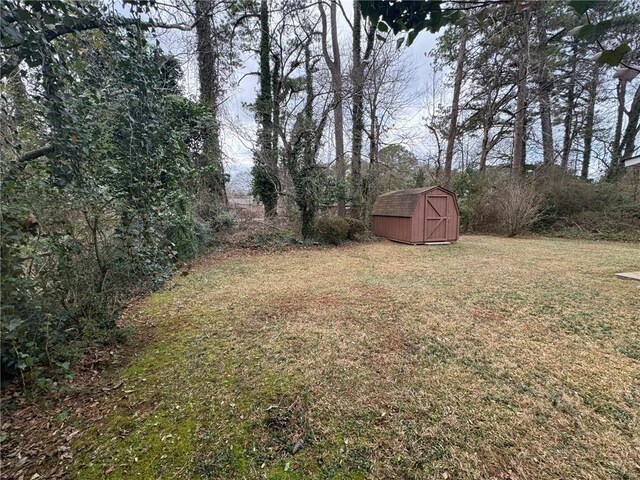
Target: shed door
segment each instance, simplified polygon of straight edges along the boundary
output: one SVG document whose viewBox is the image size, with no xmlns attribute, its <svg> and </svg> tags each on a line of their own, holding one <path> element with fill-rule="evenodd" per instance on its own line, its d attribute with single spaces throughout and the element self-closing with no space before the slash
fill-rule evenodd
<svg viewBox="0 0 640 480">
<path fill-rule="evenodd" d="M 448 213 L 448 197 L 444 195 L 433 194 L 426 196 L 424 242 L 437 241 L 447 241 L 447 228 L 449 220 Z"/>
</svg>

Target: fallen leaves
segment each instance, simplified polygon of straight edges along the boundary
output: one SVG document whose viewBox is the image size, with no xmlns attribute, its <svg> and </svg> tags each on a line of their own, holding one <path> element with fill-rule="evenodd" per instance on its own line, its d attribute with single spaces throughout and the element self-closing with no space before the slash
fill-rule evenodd
<svg viewBox="0 0 640 480">
<path fill-rule="evenodd" d="M 114 381 L 110 378 L 115 374 L 124 357 L 132 355 L 134 346 L 139 346 L 150 338 L 147 329 L 140 328 L 137 338 L 127 345 L 108 346 L 90 351 L 74 368 L 74 375 L 56 390 L 47 392 L 46 403 L 41 401 L 42 392 L 32 392 L 28 395 L 11 386 L 2 392 L 3 415 L 0 448 L 3 478 L 14 479 L 43 478 L 49 479 L 66 478 L 68 474 L 68 466 L 74 460 L 73 441 L 86 427 L 96 424 L 102 419 L 110 405 L 105 400 L 116 393 L 125 384 L 120 380 Z"/>
</svg>

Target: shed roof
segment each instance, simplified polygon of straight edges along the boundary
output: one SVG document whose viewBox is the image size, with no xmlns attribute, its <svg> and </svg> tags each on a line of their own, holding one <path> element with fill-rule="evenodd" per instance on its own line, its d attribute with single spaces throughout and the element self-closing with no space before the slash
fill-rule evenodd
<svg viewBox="0 0 640 480">
<path fill-rule="evenodd" d="M 379 216 L 412 217 L 421 195 L 426 192 L 440 187 L 434 186 L 429 187 L 423 187 L 389 192 L 379 196 L 376 200 L 373 208 L 372 215 Z"/>
</svg>

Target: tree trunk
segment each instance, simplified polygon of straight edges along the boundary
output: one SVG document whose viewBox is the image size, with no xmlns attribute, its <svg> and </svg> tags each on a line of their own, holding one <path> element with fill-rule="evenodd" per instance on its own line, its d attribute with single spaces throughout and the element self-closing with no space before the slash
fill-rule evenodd
<svg viewBox="0 0 640 480">
<path fill-rule="evenodd" d="M 617 93 L 618 105 L 616 119 L 616 124 L 613 143 L 612 146 L 612 151 L 617 152 L 619 148 L 622 135 L 622 129 L 624 118 L 625 107 L 626 97 L 626 81 L 621 79 L 620 78 L 617 88 Z"/>
<path fill-rule="evenodd" d="M 633 155 L 635 147 L 635 143 L 638 132 L 638 124 L 640 120 L 640 87 L 638 87 L 634 95 L 632 103 L 628 113 L 627 125 L 619 145 L 613 157 L 607 173 L 607 179 L 612 180 L 617 179 L 620 174 L 623 167 L 621 161 Z"/>
<path fill-rule="evenodd" d="M 362 141 L 362 136 L 364 128 L 363 119 L 363 89 L 364 79 L 361 54 L 361 13 L 360 0 L 353 0 L 354 13 L 353 24 L 353 45 L 352 52 L 353 56 L 352 77 L 353 110 L 352 119 L 352 147 L 351 170 L 352 196 L 352 204 L 351 213 L 353 217 L 358 218 L 361 216 L 363 197 L 361 171 Z"/>
<path fill-rule="evenodd" d="M 575 106 L 575 84 L 576 80 L 577 52 L 576 43 L 574 40 L 573 53 L 570 58 L 570 64 L 571 66 L 564 119 L 563 121 L 564 127 L 563 150 L 562 148 L 561 165 L 562 169 L 566 171 L 568 166 L 572 143 L 572 135 L 573 113 Z"/>
<path fill-rule="evenodd" d="M 351 161 L 352 201 L 351 215 L 355 218 L 360 218 L 364 220 L 363 204 L 364 200 L 364 187 L 361 170 L 364 125 L 363 114 L 364 65 L 364 61 L 368 60 L 373 51 L 376 29 L 376 25 L 372 25 L 367 35 L 367 43 L 365 52 L 363 57 L 361 50 L 362 28 L 362 18 L 360 0 L 354 0 L 353 43 L 353 62 L 351 78 L 352 82 L 353 109 L 352 120 L 352 157 Z"/>
<path fill-rule="evenodd" d="M 482 172 L 486 169 L 486 164 L 488 156 L 489 129 L 485 123 L 483 128 L 483 132 L 481 152 L 480 156 L 479 165 L 479 171 Z"/>
<path fill-rule="evenodd" d="M 52 138 L 60 143 L 59 139 L 61 130 L 63 126 L 61 122 L 64 116 L 58 98 L 62 98 L 59 91 L 59 80 L 52 66 L 51 56 L 48 52 L 44 52 L 42 62 L 42 82 L 44 98 L 48 107 L 45 111 L 54 133 Z"/>
<path fill-rule="evenodd" d="M 482 143 L 479 165 L 479 169 L 481 172 L 485 170 L 490 147 L 489 137 L 493 121 L 492 92 L 491 87 L 488 85 L 487 95 L 484 107 Z"/>
<path fill-rule="evenodd" d="M 539 104 L 541 123 L 543 150 L 543 161 L 545 166 L 549 166 L 554 164 L 554 150 L 551 116 L 551 105 L 549 92 L 551 88 L 551 84 L 547 62 L 547 56 L 546 52 L 547 42 L 546 23 L 544 10 L 545 0 L 540 0 L 537 5 L 536 14 L 536 27 L 538 39 L 538 76 Z"/>
<path fill-rule="evenodd" d="M 444 184 L 445 188 L 450 188 L 451 184 L 451 176 L 454 146 L 457 134 L 458 126 L 459 101 L 464 69 L 464 63 L 466 52 L 466 44 L 468 33 L 468 29 L 465 25 L 461 33 L 454 83 L 454 89 L 453 94 L 451 115 L 445 156 L 444 177 Z"/>
<path fill-rule="evenodd" d="M 364 215 L 367 218 L 370 214 L 371 208 L 377 195 L 379 168 L 377 160 L 378 154 L 377 113 L 375 95 L 371 105 L 369 132 L 369 173 L 367 176 L 367 188 L 365 192 L 364 199 L 365 210 Z"/>
<path fill-rule="evenodd" d="M 322 46 L 323 56 L 331 75 L 333 92 L 334 106 L 333 110 L 334 118 L 335 151 L 336 169 L 336 175 L 339 182 L 344 184 L 346 172 L 344 153 L 344 131 L 343 108 L 343 94 L 342 75 L 337 23 L 337 0 L 331 0 L 330 7 L 330 21 L 332 52 L 333 60 L 329 55 L 327 47 L 327 23 L 322 4 L 322 0 L 319 0 L 319 5 L 322 21 Z M 346 211 L 344 198 L 339 198 L 337 212 L 339 216 L 345 216 Z"/>
<path fill-rule="evenodd" d="M 273 102 L 271 86 L 270 47 L 270 34 L 268 0 L 261 0 L 260 7 L 260 26 L 261 30 L 260 51 L 260 92 L 256 104 L 256 111 L 259 123 L 258 148 L 256 163 L 254 170 L 254 183 L 255 189 L 264 204 L 265 218 L 271 218 L 277 216 L 277 189 L 278 181 L 277 158 L 274 154 L 273 147 L 274 128 L 272 119 L 273 111 Z"/>
<path fill-rule="evenodd" d="M 633 155 L 635 144 L 638 132 L 638 125 L 640 118 L 640 87 L 638 87 L 635 93 L 634 98 L 629 113 L 628 123 L 623 137 L 619 149 L 622 153 L 622 159 L 625 159 Z"/>
<path fill-rule="evenodd" d="M 524 172 L 525 154 L 526 149 L 525 136 L 527 101 L 528 92 L 527 87 L 527 83 L 529 60 L 529 40 L 528 35 L 529 13 L 527 9 L 521 13 L 522 17 L 522 30 L 520 49 L 518 54 L 517 89 L 517 108 L 515 116 L 514 135 L 512 170 L 512 181 L 519 182 L 522 178 Z"/>
<path fill-rule="evenodd" d="M 206 172 L 201 175 L 201 183 L 208 191 L 214 203 L 219 206 L 226 205 L 227 201 L 225 186 L 225 176 L 220 143 L 220 127 L 218 119 L 218 113 L 220 88 L 218 80 L 218 50 L 212 30 L 211 19 L 211 13 L 212 7 L 211 0 L 196 0 L 195 4 L 198 68 L 199 72 L 200 94 L 201 102 L 211 111 L 211 122 L 206 127 L 204 137 L 203 154 L 200 159 L 199 166 Z"/>
<path fill-rule="evenodd" d="M 301 234 L 304 240 L 313 237 L 314 231 L 315 212 L 313 212 L 306 208 L 302 208 L 301 211 Z"/>
<path fill-rule="evenodd" d="M 272 120 L 273 124 L 272 133 L 272 154 L 274 158 L 273 162 L 277 167 L 279 152 L 278 153 L 279 138 L 278 133 L 280 129 L 280 97 L 282 88 L 280 76 L 281 62 L 279 55 L 274 55 L 273 58 L 272 81 Z"/>
<path fill-rule="evenodd" d="M 303 161 L 302 170 L 304 194 L 303 208 L 301 208 L 302 234 L 305 239 L 311 237 L 313 230 L 313 225 L 317 208 L 317 199 L 313 182 L 313 174 L 315 166 L 316 150 L 314 142 L 315 137 L 313 115 L 313 100 L 314 96 L 313 87 L 313 75 L 311 63 L 311 56 L 309 43 L 305 43 L 305 81 L 306 101 L 304 111 L 304 135 Z"/>
<path fill-rule="evenodd" d="M 333 61 L 335 68 L 332 74 L 334 85 L 334 124 L 336 159 L 336 168 L 337 178 L 340 183 L 344 184 L 346 176 L 346 171 L 344 153 L 344 132 L 343 109 L 343 92 L 341 62 L 339 46 L 337 19 L 337 0 L 332 0 L 330 10 L 332 47 L 333 53 Z M 339 216 L 346 216 L 345 198 L 338 198 L 337 212 Z"/>
<path fill-rule="evenodd" d="M 599 68 L 594 68 L 592 72 L 592 78 L 588 86 L 589 101 L 586 116 L 583 156 L 581 171 L 581 178 L 586 180 L 588 176 L 592 150 L 593 131 L 594 127 L 595 108 L 597 95 L 597 89 L 599 82 Z"/>
</svg>

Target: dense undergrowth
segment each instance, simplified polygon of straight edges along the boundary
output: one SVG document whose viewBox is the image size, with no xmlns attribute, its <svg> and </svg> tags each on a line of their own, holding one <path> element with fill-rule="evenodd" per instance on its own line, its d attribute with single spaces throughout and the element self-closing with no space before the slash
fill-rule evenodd
<svg viewBox="0 0 640 480">
<path fill-rule="evenodd" d="M 176 263 L 196 256 L 207 243 L 212 222 L 196 217 L 194 184 L 200 173 L 196 167 L 194 145 L 198 143 L 208 116 L 203 108 L 178 94 L 179 70 L 175 62 L 139 38 L 139 32 L 119 30 L 70 38 L 58 45 L 60 63 L 52 64 L 43 88 L 59 89 L 36 99 L 18 93 L 23 84 L 12 76 L 4 86 L 13 92 L 14 103 L 4 106 L 15 110 L 14 123 L 3 134 L 1 173 L 2 217 L 2 316 L 1 323 L 3 379 L 20 377 L 25 384 L 32 378 L 47 386 L 46 379 L 59 372 L 68 373 L 70 364 L 89 345 L 117 340 L 119 334 L 115 322 L 123 306 L 130 298 L 159 287 L 173 273 Z M 55 154 L 26 158 L 20 155 L 44 141 L 52 141 Z"/>
<path fill-rule="evenodd" d="M 526 232 L 549 236 L 598 240 L 640 241 L 640 179 L 637 171 L 632 171 L 615 183 L 606 181 L 586 181 L 554 167 L 551 171 L 535 172 L 520 186 L 511 185 L 508 173 L 493 172 L 489 175 L 470 170 L 458 174 L 453 187 L 458 196 L 461 218 L 461 231 L 468 233 L 490 233 L 512 235 Z"/>
</svg>

